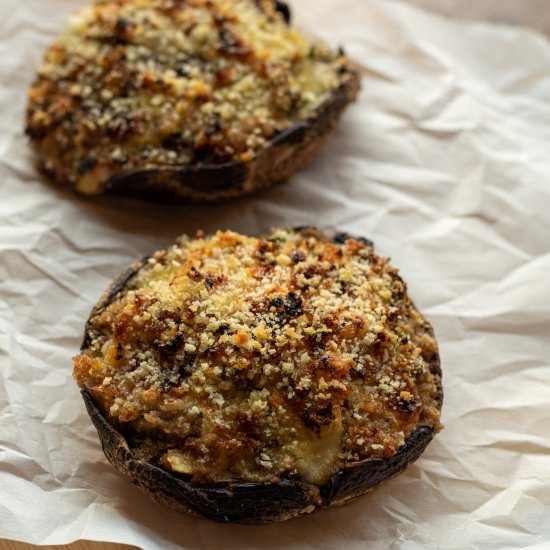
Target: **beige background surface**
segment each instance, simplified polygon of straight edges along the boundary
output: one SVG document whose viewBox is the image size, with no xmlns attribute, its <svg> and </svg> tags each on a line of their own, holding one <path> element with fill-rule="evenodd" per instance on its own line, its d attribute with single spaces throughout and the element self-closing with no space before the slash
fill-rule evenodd
<svg viewBox="0 0 550 550">
<path fill-rule="evenodd" d="M 448 15 L 456 16 L 473 19 L 486 19 L 502 23 L 527 25 L 546 33 L 550 33 L 550 14 L 548 0 L 406 0 L 410 3 Z"/>
<path fill-rule="evenodd" d="M 446 15 L 471 19 L 483 19 L 512 24 L 525 24 L 550 34 L 550 13 L 548 9 L 548 0 L 406 0 L 413 4 L 434 10 Z M 129 550 L 135 547 L 125 545 L 84 541 L 80 541 L 71 545 L 39 547 L 43 548 L 65 550 Z M 0 540 L 0 550 L 26 550 L 38 547 L 11 541 Z"/>
</svg>

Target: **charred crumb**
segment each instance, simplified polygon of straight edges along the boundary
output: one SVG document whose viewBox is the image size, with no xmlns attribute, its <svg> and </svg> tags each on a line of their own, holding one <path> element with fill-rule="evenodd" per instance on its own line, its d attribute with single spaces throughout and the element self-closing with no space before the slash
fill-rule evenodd
<svg viewBox="0 0 550 550">
<path fill-rule="evenodd" d="M 116 44 L 120 44 L 122 45 L 127 43 L 129 39 L 129 34 L 135 25 L 131 22 L 123 17 L 119 17 L 116 21 L 114 29 L 114 33 L 113 40 Z"/>
<path fill-rule="evenodd" d="M 291 13 L 290 6 L 285 2 L 281 2 L 283 1 L 276 0 L 275 3 L 275 7 L 278 12 L 282 15 L 286 23 L 289 24 L 291 20 Z"/>
<path fill-rule="evenodd" d="M 338 244 L 344 244 L 347 240 L 351 239 L 355 240 L 368 247 L 372 247 L 374 246 L 372 241 L 363 237 L 354 237 L 347 233 L 343 232 L 341 233 L 337 233 L 334 237 L 334 242 Z"/>
<path fill-rule="evenodd" d="M 395 399 L 393 405 L 398 411 L 402 413 L 409 414 L 416 412 L 422 405 L 420 401 L 413 396 L 408 395 L 408 392 L 400 392 L 403 394 L 406 394 L 404 398 L 403 395 L 401 395 Z"/>
<path fill-rule="evenodd" d="M 295 292 L 291 292 L 286 295 L 284 303 L 284 309 L 286 314 L 290 317 L 295 317 L 300 315 L 303 311 L 302 300 L 299 296 L 297 296 Z"/>
<path fill-rule="evenodd" d="M 305 255 L 303 251 L 299 250 L 295 252 L 294 252 L 292 256 L 292 262 L 295 264 L 297 264 L 304 261 L 305 259 Z"/>
<path fill-rule="evenodd" d="M 229 325 L 228 323 L 221 323 L 217 329 L 216 328 L 215 335 L 218 336 L 228 333 Z"/>
<path fill-rule="evenodd" d="M 219 118 L 216 118 L 210 123 L 205 131 L 205 136 L 209 137 L 218 133 L 222 131 L 223 127 L 221 122 Z"/>
<path fill-rule="evenodd" d="M 92 158 L 85 158 L 79 163 L 78 168 L 78 174 L 83 175 L 91 171 L 95 168 L 97 164 L 97 160 Z"/>
<path fill-rule="evenodd" d="M 317 433 L 319 433 L 322 427 L 325 426 L 330 425 L 334 419 L 333 407 L 330 403 L 316 409 L 306 409 L 302 416 L 305 425 L 310 429 Z"/>
<path fill-rule="evenodd" d="M 229 54 L 237 57 L 250 55 L 252 51 L 249 47 L 245 46 L 244 42 L 238 37 L 227 27 L 221 27 L 218 32 L 220 44 L 217 50 L 221 53 Z"/>
<path fill-rule="evenodd" d="M 205 285 L 209 288 L 211 289 L 216 283 L 217 279 L 211 275 L 207 275 L 205 279 Z"/>
<path fill-rule="evenodd" d="M 117 351 L 117 353 L 115 359 L 116 361 L 120 361 L 123 357 L 123 348 L 121 343 L 119 342 L 116 347 Z"/>
<path fill-rule="evenodd" d="M 183 332 L 177 332 L 175 336 L 168 341 L 159 343 L 159 348 L 164 351 L 170 353 L 174 353 L 181 347 L 184 342 L 185 336 Z"/>
<path fill-rule="evenodd" d="M 185 145 L 185 142 L 180 131 L 169 135 L 162 141 L 162 147 L 169 149 L 177 149 Z"/>
</svg>

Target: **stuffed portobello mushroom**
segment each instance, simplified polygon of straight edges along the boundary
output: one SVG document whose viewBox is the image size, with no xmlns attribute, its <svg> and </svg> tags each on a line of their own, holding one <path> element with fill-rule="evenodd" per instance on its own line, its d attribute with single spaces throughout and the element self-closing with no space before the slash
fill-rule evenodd
<svg viewBox="0 0 550 550">
<path fill-rule="evenodd" d="M 278 229 L 256 238 L 222 231 L 212 236 L 181 237 L 175 245 L 131 266 L 114 282 L 90 314 L 80 355 L 74 357 L 74 374 L 109 461 L 158 502 L 175 509 L 223 522 L 260 523 L 278 521 L 350 501 L 397 473 L 418 458 L 438 430 L 443 395 L 438 351 L 432 328 L 408 297 L 405 283 L 387 261 L 377 256 L 370 241 L 305 229 Z"/>
<path fill-rule="evenodd" d="M 72 17 L 68 27 L 48 50 L 29 93 L 26 128 L 37 153 L 41 168 L 54 179 L 88 196 L 109 192 L 158 198 L 210 200 L 239 196 L 282 181 L 306 164 L 333 130 L 343 109 L 355 98 L 359 88 L 359 74 L 342 52 L 333 52 L 321 43 L 313 43 L 289 26 L 290 12 L 285 3 L 268 0 L 99 0 Z"/>
</svg>

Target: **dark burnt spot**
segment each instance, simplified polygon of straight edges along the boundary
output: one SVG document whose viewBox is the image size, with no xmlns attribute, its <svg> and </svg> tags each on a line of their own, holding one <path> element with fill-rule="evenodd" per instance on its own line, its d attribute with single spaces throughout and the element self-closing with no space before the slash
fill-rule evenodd
<svg viewBox="0 0 550 550">
<path fill-rule="evenodd" d="M 292 262 L 295 264 L 302 262 L 305 260 L 305 255 L 303 251 L 299 250 L 298 250 L 292 254 Z"/>
<path fill-rule="evenodd" d="M 221 27 L 225 25 L 226 23 L 230 22 L 230 19 L 225 15 L 221 15 L 223 14 L 215 13 L 213 17 L 214 22 L 217 26 Z"/>
<path fill-rule="evenodd" d="M 328 337 L 327 333 L 319 333 L 307 335 L 306 340 L 306 344 L 307 348 L 310 352 L 315 353 L 322 349 L 327 341 Z"/>
<path fill-rule="evenodd" d="M 220 336 L 227 333 L 229 326 L 227 323 L 224 323 L 220 324 L 215 333 L 216 336 Z"/>
<path fill-rule="evenodd" d="M 27 136 L 34 140 L 40 140 L 45 138 L 47 134 L 46 126 L 39 124 L 34 123 L 26 126 L 25 131 Z M 27 116 L 32 119 L 32 114 Z"/>
<path fill-rule="evenodd" d="M 277 322 L 283 323 L 302 314 L 303 310 L 302 299 L 294 292 L 289 292 L 284 299 L 280 296 L 273 298 L 270 302 L 270 307 L 276 310 L 274 313 Z"/>
<path fill-rule="evenodd" d="M 365 319 L 364 319 L 360 317 L 354 317 L 351 322 L 354 328 L 357 333 L 362 332 L 365 328 L 366 323 Z"/>
<path fill-rule="evenodd" d="M 271 250 L 272 250 L 273 247 L 271 243 L 263 239 L 259 241 L 258 246 L 258 252 L 263 255 L 264 255 Z"/>
<path fill-rule="evenodd" d="M 219 42 L 218 52 L 238 57 L 245 57 L 251 54 L 251 50 L 249 47 L 245 46 L 241 39 L 234 34 L 228 27 L 222 27 L 218 29 Z"/>
<path fill-rule="evenodd" d="M 237 417 L 237 429 L 248 438 L 256 439 L 262 434 L 256 423 L 253 417 L 241 413 Z"/>
<path fill-rule="evenodd" d="M 302 400 L 307 398 L 307 397 L 310 392 L 310 390 L 303 387 L 295 387 L 293 388 L 295 393 L 298 398 Z"/>
<path fill-rule="evenodd" d="M 208 126 L 205 131 L 205 136 L 209 137 L 219 133 L 222 131 L 223 127 L 219 118 L 215 118 Z"/>
<path fill-rule="evenodd" d="M 225 348 L 223 345 L 217 344 L 210 348 L 206 351 L 207 357 L 210 361 L 215 361 L 219 359 L 224 353 L 225 352 Z"/>
<path fill-rule="evenodd" d="M 356 240 L 361 243 L 368 247 L 373 247 L 374 245 L 373 241 L 370 240 L 363 237 L 358 237 L 354 240 Z"/>
<path fill-rule="evenodd" d="M 114 138 L 121 139 L 125 136 L 130 133 L 135 126 L 135 122 L 132 116 L 128 113 L 119 113 L 112 115 L 107 123 L 106 128 L 106 132 L 108 136 Z"/>
<path fill-rule="evenodd" d="M 339 288 L 339 293 L 342 295 L 347 294 L 351 286 L 349 282 L 345 281 L 340 281 L 338 282 Z"/>
<path fill-rule="evenodd" d="M 261 316 L 266 313 L 270 311 L 271 304 L 270 300 L 266 297 L 259 300 L 251 301 L 249 307 L 251 312 Z"/>
<path fill-rule="evenodd" d="M 186 64 L 180 64 L 182 65 L 178 65 L 175 69 L 176 74 L 180 77 L 185 78 L 187 78 L 191 76 L 190 67 Z"/>
<path fill-rule="evenodd" d="M 174 337 L 167 341 L 158 344 L 162 352 L 169 353 L 175 353 L 182 345 L 184 341 L 184 332 L 178 332 Z"/>
<path fill-rule="evenodd" d="M 167 149 L 178 149 L 185 145 L 183 138 L 180 132 L 176 132 L 171 134 L 164 138 L 162 142 L 162 146 Z"/>
<path fill-rule="evenodd" d="M 388 312 L 386 316 L 388 321 L 392 322 L 396 321 L 399 317 L 399 310 L 396 308 L 389 308 Z"/>
<path fill-rule="evenodd" d="M 186 378 L 191 374 L 197 355 L 193 353 L 184 353 L 176 355 L 174 364 L 177 370 L 179 377 L 180 382 Z"/>
<path fill-rule="evenodd" d="M 129 43 L 130 38 L 130 34 L 134 26 L 133 23 L 122 17 L 119 17 L 115 22 L 113 27 L 113 31 L 111 36 L 106 36 L 98 37 L 97 40 L 104 43 L 109 44 L 116 46 L 123 46 Z"/>
<path fill-rule="evenodd" d="M 342 232 L 336 234 L 333 239 L 334 243 L 339 244 L 345 244 L 346 241 L 351 238 L 349 234 L 347 233 Z"/>
<path fill-rule="evenodd" d="M 115 24 L 115 32 L 119 35 L 125 34 L 131 25 L 131 24 L 127 19 L 123 18 L 118 18 Z"/>
<path fill-rule="evenodd" d="M 163 359 L 169 366 L 162 371 L 161 390 L 165 393 L 178 386 L 187 378 L 192 374 L 194 365 L 196 358 L 196 354 L 190 354 L 182 352 L 178 353 L 175 353 L 164 348 L 161 352 L 161 356 Z"/>
<path fill-rule="evenodd" d="M 354 368 L 350 370 L 351 375 L 363 380 L 366 378 L 366 369 L 364 365 L 362 364 L 357 364 Z"/>
<path fill-rule="evenodd" d="M 385 346 L 389 343 L 390 340 L 389 335 L 383 332 L 378 332 L 375 337 L 375 341 L 371 344 L 371 348 L 375 351 L 379 351 Z"/>
<path fill-rule="evenodd" d="M 342 76 L 349 73 L 350 71 L 348 66 L 347 65 L 343 65 L 339 67 L 337 72 L 338 72 L 339 75 Z"/>
<path fill-rule="evenodd" d="M 325 404 L 326 405 L 312 409 L 310 408 L 305 410 L 302 414 L 302 419 L 305 426 L 319 434 L 321 428 L 326 425 L 332 423 L 335 418 L 332 403 Z"/>
<path fill-rule="evenodd" d="M 392 293 L 394 299 L 401 300 L 403 299 L 406 293 L 407 288 L 406 284 L 398 273 L 393 270 L 390 274 L 392 281 L 392 285 L 391 289 Z"/>
<path fill-rule="evenodd" d="M 195 266 L 193 266 L 189 269 L 188 273 L 188 277 L 195 282 L 200 282 L 204 279 L 204 275 L 197 270 Z"/>
<path fill-rule="evenodd" d="M 334 243 L 343 245 L 348 240 L 352 239 L 368 247 L 373 247 L 374 245 L 372 241 L 363 237 L 356 237 L 344 232 L 342 232 L 335 235 L 333 239 Z"/>
<path fill-rule="evenodd" d="M 292 318 L 301 315 L 303 310 L 302 301 L 300 297 L 295 294 L 295 292 L 291 292 L 286 295 L 284 305 L 284 310 L 287 315 Z"/>
<path fill-rule="evenodd" d="M 177 312 L 164 309 L 164 310 L 160 311 L 158 315 L 158 319 L 161 321 L 171 320 L 175 321 L 179 321 L 179 316 Z"/>
<path fill-rule="evenodd" d="M 395 399 L 393 403 L 393 407 L 398 411 L 405 414 L 411 414 L 415 413 L 422 407 L 422 403 L 416 398 L 411 396 L 409 399 L 404 399 L 400 396 Z"/>
<path fill-rule="evenodd" d="M 339 320 L 337 316 L 333 315 L 327 315 L 323 317 L 323 324 L 328 328 L 333 331 L 337 330 L 339 326 Z"/>
<path fill-rule="evenodd" d="M 206 287 L 209 289 L 224 283 L 227 281 L 227 277 L 221 274 L 219 275 L 214 275 L 210 272 L 208 272 L 205 278 L 204 282 Z"/>
<path fill-rule="evenodd" d="M 89 157 L 84 159 L 79 163 L 78 168 L 78 174 L 83 175 L 91 171 L 96 167 L 97 163 L 96 159 L 90 158 Z"/>
<path fill-rule="evenodd" d="M 273 0 L 273 6 L 276 11 L 281 14 L 285 22 L 289 25 L 291 18 L 291 10 L 289 6 L 285 2 L 278 0 Z M 255 0 L 256 5 L 263 13 L 263 4 L 262 0 Z"/>
<path fill-rule="evenodd" d="M 289 5 L 284 2 L 277 0 L 275 2 L 275 7 L 276 11 L 280 13 L 283 17 L 284 21 L 288 24 L 290 23 L 291 17 L 291 11 Z"/>
<path fill-rule="evenodd" d="M 313 278 L 316 274 L 316 270 L 314 266 L 310 266 L 305 270 L 304 275 L 305 279 L 309 279 Z"/>
<path fill-rule="evenodd" d="M 117 353 L 115 358 L 118 362 L 119 361 L 122 359 L 123 355 L 123 348 L 121 343 L 119 341 L 116 346 Z"/>
</svg>

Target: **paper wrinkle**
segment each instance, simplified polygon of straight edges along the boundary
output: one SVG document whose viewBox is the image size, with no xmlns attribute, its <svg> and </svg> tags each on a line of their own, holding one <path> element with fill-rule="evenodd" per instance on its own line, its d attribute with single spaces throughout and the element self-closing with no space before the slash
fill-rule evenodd
<svg viewBox="0 0 550 550">
<path fill-rule="evenodd" d="M 34 171 L 32 154 L 22 130 L 26 89 L 45 47 L 64 24 L 68 14 L 85 0 L 4 0 L 0 6 L 0 91 L 2 132 L 0 136 L 0 366 L 0 537 L 44 544 L 64 544 L 79 538 L 123 542 L 151 549 L 361 549 L 549 548 L 550 542 L 550 410 L 547 403 L 550 378 L 550 186 L 550 41 L 530 30 L 445 20 L 394 2 L 341 0 L 304 0 L 294 3 L 297 22 L 334 45 L 342 44 L 363 68 L 363 91 L 313 165 L 294 177 L 291 183 L 249 198 L 215 206 L 152 205 L 127 199 L 83 200 L 46 182 Z M 171 243 L 179 233 L 225 228 L 258 234 L 272 225 L 325 225 L 374 239 L 378 251 L 399 267 L 414 300 L 434 324 L 440 344 L 445 386 L 444 430 L 409 470 L 349 506 L 279 525 L 259 527 L 223 526 L 188 518 L 155 506 L 107 463 L 71 375 L 71 358 L 78 350 L 86 316 L 110 281 L 129 263 Z"/>
</svg>

